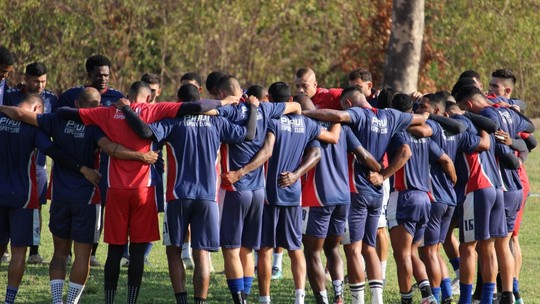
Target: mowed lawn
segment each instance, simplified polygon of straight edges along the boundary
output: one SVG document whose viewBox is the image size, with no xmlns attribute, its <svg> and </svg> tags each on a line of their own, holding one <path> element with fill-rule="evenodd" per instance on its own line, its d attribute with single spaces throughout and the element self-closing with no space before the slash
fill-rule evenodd
<svg viewBox="0 0 540 304">
<path fill-rule="evenodd" d="M 533 195 L 540 194 L 540 157 L 538 153 L 532 153 L 527 162 L 527 167 L 531 182 L 532 197 L 530 197 L 526 206 L 523 226 L 520 237 L 523 253 L 523 266 L 521 274 L 521 292 L 526 303 L 540 303 L 540 296 L 537 295 L 540 287 L 540 220 L 540 198 Z M 156 242 L 150 256 L 153 267 L 146 267 L 138 303 L 175 303 L 168 275 L 165 250 L 161 242 Z M 17 303 L 51 303 L 50 297 L 48 273 L 48 265 L 28 265 L 26 269 L 17 299 Z M 216 272 L 211 277 L 210 292 L 208 298 L 209 303 L 231 303 L 225 277 L 222 273 L 223 269 L 223 261 L 220 251 L 211 255 Z M 294 299 L 294 290 L 289 258 L 284 257 L 284 264 L 283 279 L 272 282 L 272 299 L 274 303 L 292 303 Z M 81 303 L 103 303 L 103 267 L 96 267 L 91 269 L 91 274 L 81 299 Z M 396 268 L 390 251 L 388 260 L 387 283 L 384 293 L 385 303 L 399 303 L 399 291 L 397 285 Z M 49 261 L 53 250 L 51 235 L 48 229 L 48 204 L 43 211 L 43 221 L 44 225 L 40 250 L 41 255 Z M 122 268 L 117 296 L 117 303 L 126 302 L 127 268 Z M 7 265 L 3 263 L 0 267 L 0 301 L 3 301 L 7 280 Z M 101 245 L 98 251 L 98 259 L 104 264 L 106 255 L 106 245 Z M 255 281 L 249 302 L 257 303 L 258 299 L 257 283 Z M 193 294 L 191 277 L 192 272 L 188 271 L 187 287 L 191 299 Z M 315 303 L 308 283 L 306 288 L 307 292 L 306 303 Z M 348 288 L 345 288 L 345 300 L 350 303 Z M 415 292 L 415 302 L 419 301 L 419 292 Z M 366 290 L 366 303 L 369 303 L 369 291 Z M 330 296 L 331 294 L 331 284 L 327 283 Z"/>
</svg>

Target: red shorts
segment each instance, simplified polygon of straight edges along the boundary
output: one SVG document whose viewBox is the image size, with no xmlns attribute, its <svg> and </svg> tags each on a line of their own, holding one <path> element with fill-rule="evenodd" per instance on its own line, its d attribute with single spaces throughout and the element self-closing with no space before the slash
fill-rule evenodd
<svg viewBox="0 0 540 304">
<path fill-rule="evenodd" d="M 525 203 L 528 197 L 530 190 L 530 185 L 529 181 L 528 176 L 524 167 L 522 164 L 518 171 L 522 183 L 523 189 L 523 200 L 522 200 L 520 208 L 517 214 L 513 232 L 511 236 L 519 236 L 519 232 L 523 217 L 523 213 L 525 208 Z"/>
<path fill-rule="evenodd" d="M 135 243 L 141 243 L 152 242 L 160 239 L 157 208 L 155 193 L 155 187 L 146 187 L 148 188 L 126 189 L 119 189 L 109 188 L 107 192 L 104 231 L 104 241 L 109 244 L 118 245 L 122 245 L 127 243 L 129 234 L 129 241 Z"/>
</svg>

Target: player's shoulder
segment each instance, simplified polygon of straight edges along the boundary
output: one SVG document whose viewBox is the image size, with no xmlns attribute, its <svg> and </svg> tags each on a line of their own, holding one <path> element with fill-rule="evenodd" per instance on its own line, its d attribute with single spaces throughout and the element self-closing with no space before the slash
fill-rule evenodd
<svg viewBox="0 0 540 304">
<path fill-rule="evenodd" d="M 124 98 L 124 94 L 120 91 L 114 88 L 108 87 L 106 92 L 108 96 L 116 97 L 120 98 Z"/>
<path fill-rule="evenodd" d="M 61 95 L 62 96 L 74 96 L 72 95 L 79 96 L 77 95 L 81 93 L 80 92 L 86 87 L 83 85 L 79 85 L 81 86 L 75 86 L 68 89 L 64 91 Z"/>
<path fill-rule="evenodd" d="M 52 91 L 45 89 L 42 94 L 44 96 L 50 98 L 58 98 L 57 94 Z"/>
<path fill-rule="evenodd" d="M 14 88 L 9 88 L 5 91 L 7 95 L 19 94 L 21 93 L 21 89 L 16 87 L 12 87 Z"/>
</svg>

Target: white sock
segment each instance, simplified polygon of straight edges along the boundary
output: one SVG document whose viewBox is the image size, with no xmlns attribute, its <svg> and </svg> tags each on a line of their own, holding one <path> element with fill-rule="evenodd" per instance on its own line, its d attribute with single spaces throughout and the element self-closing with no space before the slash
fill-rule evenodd
<svg viewBox="0 0 540 304">
<path fill-rule="evenodd" d="M 323 290 L 319 292 L 319 296 L 323 303 L 325 304 L 329 304 L 327 291 L 325 290 Z"/>
<path fill-rule="evenodd" d="M 79 301 L 83 291 L 84 287 L 84 285 L 76 284 L 78 283 L 69 282 L 69 287 L 67 299 L 66 304 L 77 304 Z"/>
<path fill-rule="evenodd" d="M 364 294 L 365 282 L 360 282 L 362 283 L 350 284 L 349 285 L 349 286 L 351 294 L 351 304 L 364 304 Z"/>
<path fill-rule="evenodd" d="M 63 303 L 63 292 L 64 280 L 59 279 L 55 279 L 50 281 L 51 295 L 53 304 Z"/>
<path fill-rule="evenodd" d="M 271 303 L 270 296 L 260 296 L 259 299 L 259 303 L 263 304 L 267 304 Z"/>
<path fill-rule="evenodd" d="M 372 295 L 372 304 L 383 304 L 383 281 L 381 280 L 371 280 L 369 281 L 369 285 Z"/>
<path fill-rule="evenodd" d="M 273 268 L 276 267 L 282 270 L 282 263 L 283 253 L 274 253 L 273 256 Z"/>
<path fill-rule="evenodd" d="M 305 294 L 305 290 L 303 289 L 296 289 L 295 292 L 295 304 L 304 304 Z"/>
<path fill-rule="evenodd" d="M 191 243 L 184 243 L 182 246 L 182 259 L 186 259 L 191 258 Z"/>
<path fill-rule="evenodd" d="M 387 265 L 387 261 L 381 261 L 381 269 L 382 277 L 383 281 L 386 280 L 386 273 Z"/>
</svg>

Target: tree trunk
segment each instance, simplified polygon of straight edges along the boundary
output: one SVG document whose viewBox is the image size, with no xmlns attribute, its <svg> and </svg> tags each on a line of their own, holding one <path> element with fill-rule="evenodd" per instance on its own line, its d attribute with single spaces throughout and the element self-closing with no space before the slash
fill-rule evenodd
<svg viewBox="0 0 540 304">
<path fill-rule="evenodd" d="M 391 35 L 388 46 L 383 79 L 383 87 L 391 87 L 401 92 L 410 93 L 417 90 L 420 61 L 424 28 L 424 0 L 393 0 L 392 19 Z"/>
</svg>

